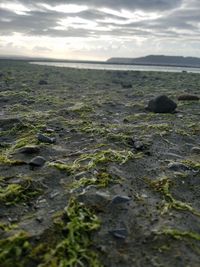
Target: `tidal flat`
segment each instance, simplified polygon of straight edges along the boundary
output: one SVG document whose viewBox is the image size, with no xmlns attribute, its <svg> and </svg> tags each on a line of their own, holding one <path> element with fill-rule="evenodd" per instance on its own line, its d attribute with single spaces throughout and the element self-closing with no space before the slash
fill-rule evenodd
<svg viewBox="0 0 200 267">
<path fill-rule="evenodd" d="M 200 207 L 199 203 L 200 191 L 200 100 L 177 100 L 182 95 L 189 94 L 200 96 L 200 74 L 184 72 L 180 73 L 125 71 L 84 70 L 32 65 L 24 61 L 0 60 L 0 267 L 130 267 L 158 267 L 193 267 L 200 266 Z M 163 93 L 177 103 L 176 113 L 152 113 L 145 109 L 149 100 Z"/>
</svg>

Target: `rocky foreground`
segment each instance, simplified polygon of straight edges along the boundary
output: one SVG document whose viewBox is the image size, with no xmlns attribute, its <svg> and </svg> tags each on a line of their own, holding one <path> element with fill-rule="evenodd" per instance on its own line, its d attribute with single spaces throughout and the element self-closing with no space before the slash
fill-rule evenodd
<svg viewBox="0 0 200 267">
<path fill-rule="evenodd" d="M 200 267 L 200 208 L 199 204 L 200 190 L 200 107 L 199 103 L 200 75 L 188 73 L 130 72 L 81 70 L 31 65 L 25 62 L 0 60 L 0 252 L 0 267 L 69 267 L 87 266 L 92 267 L 108 266 L 112 267 L 177 266 Z M 163 104 L 159 107 L 157 96 L 166 95 L 173 104 L 167 112 L 163 112 Z"/>
</svg>

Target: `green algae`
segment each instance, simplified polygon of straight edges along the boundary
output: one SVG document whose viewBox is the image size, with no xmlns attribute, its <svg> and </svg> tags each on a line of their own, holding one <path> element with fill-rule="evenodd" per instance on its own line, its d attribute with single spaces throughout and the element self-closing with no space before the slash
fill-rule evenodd
<svg viewBox="0 0 200 267">
<path fill-rule="evenodd" d="M 110 129 L 104 125 L 100 125 L 94 122 L 92 122 L 86 121 L 88 122 L 83 122 L 83 124 L 80 128 L 79 126 L 81 132 L 87 133 L 90 134 L 95 134 L 105 136 L 110 132 Z"/>
<path fill-rule="evenodd" d="M 9 267 L 24 267 L 28 266 L 49 267 L 61 266 L 64 267 L 81 267 L 86 266 L 99 267 L 103 267 L 98 258 L 98 254 L 92 248 L 91 234 L 100 228 L 100 222 L 96 215 L 81 203 L 80 203 L 72 197 L 68 205 L 62 213 L 58 214 L 54 220 L 53 236 L 54 240 L 50 243 L 39 243 L 32 242 L 30 236 L 24 232 L 17 233 L 10 237 L 0 240 L 0 266 Z"/>
<path fill-rule="evenodd" d="M 98 174 L 94 177 L 84 177 L 76 181 L 74 181 L 70 187 L 70 188 L 75 189 L 88 186 L 90 185 L 94 185 L 98 188 L 105 188 L 109 186 L 111 184 L 116 184 L 121 183 L 122 179 L 118 177 L 114 177 L 114 176 L 108 173 L 104 172 L 98 172 Z"/>
<path fill-rule="evenodd" d="M 69 267 L 76 267 L 87 266 L 100 267 L 102 266 L 98 259 L 97 253 L 92 250 L 91 247 L 92 244 L 90 236 L 91 233 L 96 230 L 100 228 L 100 222 L 96 215 L 95 215 L 87 208 L 83 204 L 78 202 L 72 197 L 63 215 L 64 221 L 63 219 L 59 219 L 55 222 L 65 235 L 63 235 L 60 241 L 56 244 L 55 248 L 51 249 L 44 257 L 44 262 L 39 265 L 39 267 L 52 267 L 56 266 Z"/>
<path fill-rule="evenodd" d="M 2 232 L 7 232 L 11 231 L 19 226 L 16 225 L 18 224 L 13 223 L 9 223 L 1 222 L 0 220 L 0 230 L 4 231 Z"/>
<path fill-rule="evenodd" d="M 166 202 L 164 205 L 161 214 L 165 213 L 171 208 L 173 208 L 177 210 L 188 211 L 194 214 L 195 215 L 200 217 L 200 212 L 195 209 L 189 204 L 178 200 L 173 197 L 170 191 L 170 185 L 172 184 L 171 180 L 167 177 L 163 176 L 165 177 L 161 177 L 161 178 L 154 181 L 150 181 L 150 184 L 153 189 L 154 187 L 154 190 L 160 192 L 164 195 Z"/>
<path fill-rule="evenodd" d="M 21 233 L 17 233 L 14 235 L 5 239 L 0 240 L 0 266 L 7 267 L 14 267 L 12 266 L 19 267 L 23 267 L 28 266 L 27 264 L 27 260 L 26 256 L 27 256 L 31 249 L 31 246 L 29 242 L 29 238 L 28 234 L 24 232 L 19 232 Z"/>
<path fill-rule="evenodd" d="M 0 165 L 21 165 L 26 164 L 24 161 L 18 160 L 9 159 L 7 155 L 1 154 L 0 157 Z"/>
<path fill-rule="evenodd" d="M 16 204 L 19 202 L 26 201 L 42 193 L 43 192 L 42 187 L 42 186 L 35 182 L 30 178 L 24 178 L 22 182 L 19 184 L 14 183 L 10 184 L 8 184 L 6 183 L 5 185 L 1 183 L 0 186 L 0 203 L 3 203 L 7 205 L 7 206 L 11 205 Z"/>
<path fill-rule="evenodd" d="M 200 234 L 199 234 L 195 232 L 186 231 L 182 231 L 177 229 L 164 229 L 159 233 L 162 234 L 173 237 L 173 238 L 181 240 L 185 238 L 194 239 L 192 240 L 200 241 Z"/>
<path fill-rule="evenodd" d="M 141 158 L 143 154 L 141 153 L 134 154 L 133 152 L 125 150 L 117 150 L 109 149 L 107 150 L 103 150 L 99 151 L 89 154 L 82 154 L 80 157 L 70 164 L 58 163 L 49 163 L 50 168 L 51 167 L 55 167 L 60 170 L 64 170 L 70 174 L 72 174 L 78 171 L 80 172 L 85 170 L 89 170 L 95 167 L 99 164 L 103 164 L 113 162 L 117 163 L 121 165 L 125 164 L 128 160 Z"/>
<path fill-rule="evenodd" d="M 37 142 L 35 136 L 36 135 L 30 134 L 29 134 L 24 137 L 20 137 L 22 138 L 17 139 L 16 143 L 12 146 L 11 151 L 13 151 L 19 148 L 29 145 L 35 145 Z"/>
<path fill-rule="evenodd" d="M 182 163 L 187 165 L 189 167 L 195 170 L 200 170 L 200 162 L 199 161 L 191 160 L 185 160 L 181 161 Z"/>
</svg>

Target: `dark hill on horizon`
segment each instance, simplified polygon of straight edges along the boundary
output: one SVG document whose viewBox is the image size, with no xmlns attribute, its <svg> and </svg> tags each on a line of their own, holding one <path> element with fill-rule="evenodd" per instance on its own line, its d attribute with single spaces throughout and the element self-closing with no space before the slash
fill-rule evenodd
<svg viewBox="0 0 200 267">
<path fill-rule="evenodd" d="M 107 60 L 107 63 L 123 64 L 127 64 L 152 65 L 158 65 L 171 66 L 175 66 L 200 67 L 200 58 L 192 57 L 174 56 L 154 55 L 150 55 L 148 56 L 137 58 L 116 58 L 114 57 Z"/>
</svg>

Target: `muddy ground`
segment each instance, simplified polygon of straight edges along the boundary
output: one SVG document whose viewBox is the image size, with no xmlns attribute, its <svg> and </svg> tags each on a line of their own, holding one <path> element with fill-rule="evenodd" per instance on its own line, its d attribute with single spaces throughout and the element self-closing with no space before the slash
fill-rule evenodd
<svg viewBox="0 0 200 267">
<path fill-rule="evenodd" d="M 81 70 L 32 65 L 25 62 L 0 60 L 0 267 L 33 267 L 37 266 L 44 267 L 86 266 L 93 267 L 133 267 L 155 266 L 200 267 L 200 207 L 199 203 L 200 191 L 200 108 L 199 101 L 177 101 L 180 95 L 188 93 L 200 95 L 200 75 L 189 73 L 164 73 L 158 72 Z M 165 94 L 177 103 L 177 112 L 173 114 L 159 114 L 147 112 L 145 108 L 149 100 L 160 94 Z"/>
</svg>

